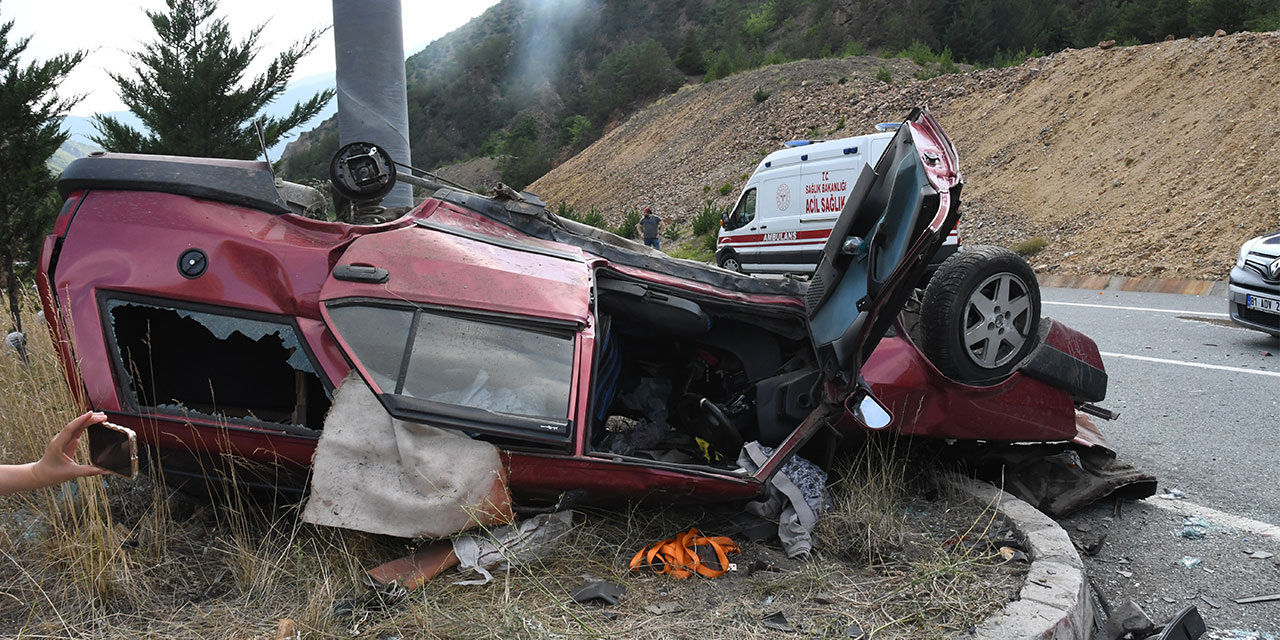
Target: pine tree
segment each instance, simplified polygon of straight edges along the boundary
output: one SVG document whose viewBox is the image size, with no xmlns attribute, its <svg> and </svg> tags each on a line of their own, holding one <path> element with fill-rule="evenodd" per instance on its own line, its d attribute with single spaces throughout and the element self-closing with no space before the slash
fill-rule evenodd
<svg viewBox="0 0 1280 640">
<path fill-rule="evenodd" d="M 110 116 L 95 115 L 94 123 L 99 135 L 91 138 L 109 151 L 251 159 L 258 157 L 260 149 L 254 124 L 260 124 L 267 148 L 274 145 L 288 132 L 315 117 L 335 93 L 328 89 L 299 104 L 284 118 L 260 115 L 263 108 L 283 94 L 299 60 L 311 51 L 324 30 L 313 31 L 277 56 L 263 73 L 245 82 L 246 72 L 259 51 L 258 41 L 264 25 L 257 26 L 239 43 L 233 41 L 226 19 L 215 16 L 217 0 L 166 0 L 167 12 L 145 12 L 155 31 L 157 39 L 132 54 L 134 62 L 131 75 L 110 73 L 128 110 L 141 119 L 148 131 L 139 131 Z"/>
<path fill-rule="evenodd" d="M 58 210 L 57 204 L 52 202 L 56 181 L 45 163 L 69 136 L 60 129 L 63 115 L 79 100 L 79 96 L 61 98 L 55 91 L 70 71 L 84 58 L 84 51 L 63 54 L 42 62 L 21 63 L 18 59 L 27 48 L 30 38 L 9 40 L 14 21 L 0 23 L 0 277 L 6 289 L 13 330 L 22 331 L 18 296 L 21 274 L 15 268 L 18 263 L 35 264 L 41 241 L 50 228 Z"/>
</svg>

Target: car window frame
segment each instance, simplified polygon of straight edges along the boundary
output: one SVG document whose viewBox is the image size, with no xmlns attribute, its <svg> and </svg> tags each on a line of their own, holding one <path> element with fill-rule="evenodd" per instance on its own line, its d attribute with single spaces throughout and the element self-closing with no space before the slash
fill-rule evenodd
<svg viewBox="0 0 1280 640">
<path fill-rule="evenodd" d="M 569 447 L 573 441 L 577 423 L 578 381 L 580 327 L 574 322 L 370 297 L 358 296 L 325 301 L 321 306 L 322 316 L 344 354 L 389 413 L 398 419 L 472 433 L 478 433 L 544 446 Z M 418 398 L 402 394 L 421 312 L 456 317 L 477 322 L 561 334 L 569 340 L 571 357 L 568 378 L 564 381 L 568 389 L 568 404 L 565 419 L 527 416 Z M 372 371 L 367 368 L 338 329 L 328 310 L 347 306 L 371 306 L 413 313 L 395 380 L 395 388 L 387 391 L 372 381 Z"/>
</svg>

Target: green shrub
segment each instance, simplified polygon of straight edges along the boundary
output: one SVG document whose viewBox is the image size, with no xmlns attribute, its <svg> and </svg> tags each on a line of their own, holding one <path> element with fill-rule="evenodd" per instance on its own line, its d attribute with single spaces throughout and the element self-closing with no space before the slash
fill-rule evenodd
<svg viewBox="0 0 1280 640">
<path fill-rule="evenodd" d="M 675 242 L 682 236 L 682 232 L 680 227 L 673 225 L 667 225 L 662 233 L 664 239 L 668 242 Z"/>
<path fill-rule="evenodd" d="M 950 48 L 946 48 L 939 56 L 938 61 L 938 69 L 940 73 L 944 75 L 957 73 L 959 69 L 955 63 Z"/>
<path fill-rule="evenodd" d="M 608 230 L 608 225 L 602 213 L 597 208 L 593 206 L 586 214 L 582 216 L 581 222 L 590 226 L 606 230 Z"/>
<path fill-rule="evenodd" d="M 934 62 L 938 60 L 938 55 L 925 43 L 915 39 L 910 45 L 897 53 L 896 57 L 908 58 L 915 62 L 917 65 L 924 66 L 930 62 Z"/>
<path fill-rule="evenodd" d="M 892 73 L 888 68 L 882 65 L 877 71 L 875 75 L 876 80 L 886 83 L 892 83 Z"/>
<path fill-rule="evenodd" d="M 691 224 L 693 235 L 698 236 L 710 233 L 714 235 L 718 229 L 720 225 L 724 209 L 715 206 L 711 200 L 706 200 L 699 211 L 694 216 Z"/>
<path fill-rule="evenodd" d="M 556 210 L 556 215 L 571 220 L 594 227 L 606 230 L 610 230 L 601 212 L 594 205 L 586 214 L 580 215 L 576 214 L 574 206 L 562 200 Z"/>
<path fill-rule="evenodd" d="M 1045 238 L 1037 236 L 1012 245 L 1009 249 L 1022 256 L 1031 256 L 1041 251 L 1049 244 Z"/>
<path fill-rule="evenodd" d="M 628 239 L 635 239 L 636 235 L 636 227 L 640 222 L 642 216 L 637 209 L 631 209 L 627 211 L 619 225 L 614 231 L 615 234 Z"/>
<path fill-rule="evenodd" d="M 771 0 L 761 5 L 756 11 L 749 15 L 743 27 L 743 31 L 748 38 L 759 40 L 763 38 L 768 31 L 772 30 L 778 21 L 778 10 L 775 3 Z"/>
<path fill-rule="evenodd" d="M 836 126 L 834 130 L 837 131 L 844 129 L 846 125 L 846 118 L 842 115 L 838 120 Z"/>
<path fill-rule="evenodd" d="M 727 195 L 733 191 L 734 188 L 731 182 L 726 182 L 719 187 L 718 191 L 721 196 Z"/>
<path fill-rule="evenodd" d="M 1025 50 L 1020 50 L 1016 53 L 1003 51 L 998 51 L 992 61 L 989 67 L 996 68 L 1002 68 L 1020 65 L 1030 58 L 1041 57 L 1045 55 L 1044 52 L 1038 49 L 1034 49 L 1029 52 Z"/>
<path fill-rule="evenodd" d="M 854 40 L 847 43 L 843 50 L 843 57 L 861 56 L 865 56 L 869 54 L 869 52 L 865 46 L 859 41 Z"/>
<path fill-rule="evenodd" d="M 762 103 L 770 97 L 771 93 L 762 89 L 757 89 L 753 95 L 754 100 L 758 103 Z"/>
</svg>

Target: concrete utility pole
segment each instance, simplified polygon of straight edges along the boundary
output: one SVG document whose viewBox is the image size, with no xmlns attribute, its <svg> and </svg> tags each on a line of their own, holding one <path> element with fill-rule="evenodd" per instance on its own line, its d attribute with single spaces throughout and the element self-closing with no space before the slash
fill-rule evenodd
<svg viewBox="0 0 1280 640">
<path fill-rule="evenodd" d="M 372 143 L 385 149 L 395 161 L 407 164 L 411 162 L 408 128 L 405 60 L 400 0 L 333 0 L 333 31 L 336 61 L 336 87 L 340 146 L 359 141 Z M 400 182 L 382 202 L 385 207 L 412 206 L 412 191 L 410 185 Z"/>
</svg>

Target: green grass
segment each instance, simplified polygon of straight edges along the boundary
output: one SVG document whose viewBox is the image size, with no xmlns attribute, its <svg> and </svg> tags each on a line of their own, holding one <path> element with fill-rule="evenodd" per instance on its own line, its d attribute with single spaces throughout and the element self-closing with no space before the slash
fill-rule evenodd
<svg viewBox="0 0 1280 640">
<path fill-rule="evenodd" d="M 1017 243 L 1011 246 L 1010 249 L 1021 256 L 1027 257 L 1037 254 L 1047 246 L 1048 242 L 1045 238 L 1036 236 Z"/>
<path fill-rule="evenodd" d="M 875 75 L 875 79 L 884 83 L 892 83 L 893 80 L 892 73 L 885 65 L 881 65 Z"/>
</svg>

